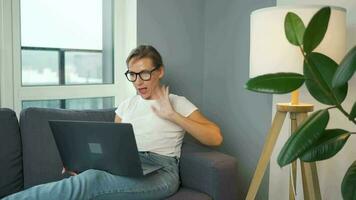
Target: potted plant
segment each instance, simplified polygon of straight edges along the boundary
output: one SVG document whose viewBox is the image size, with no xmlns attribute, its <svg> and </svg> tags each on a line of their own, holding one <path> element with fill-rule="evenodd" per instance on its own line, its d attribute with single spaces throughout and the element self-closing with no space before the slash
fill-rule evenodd
<svg viewBox="0 0 356 200">
<path fill-rule="evenodd" d="M 287 165 L 299 158 L 301 160 L 305 162 L 312 162 L 329 159 L 342 149 L 350 136 L 356 133 L 341 129 L 326 129 L 329 119 L 329 110 L 333 109 L 337 109 L 345 116 L 345 120 L 349 120 L 356 125 L 356 101 L 350 111 L 346 111 L 341 104 L 347 96 L 348 82 L 354 74 L 356 69 L 356 45 L 348 52 L 339 65 L 328 56 L 314 51 L 324 37 L 328 26 L 331 11 L 330 7 L 325 7 L 316 12 L 306 28 L 301 18 L 296 14 L 290 11 L 285 18 L 285 34 L 289 42 L 299 48 L 304 58 L 303 74 L 293 73 L 281 73 L 267 74 L 250 79 L 245 86 L 248 90 L 264 93 L 279 94 L 288 93 L 301 87 L 304 83 L 310 94 L 319 102 L 329 106 L 324 109 L 318 110 L 311 115 L 301 124 L 284 145 L 278 157 L 278 164 L 282 167 Z M 342 181 L 341 190 L 344 199 L 356 199 L 356 160 L 348 169 Z"/>
</svg>

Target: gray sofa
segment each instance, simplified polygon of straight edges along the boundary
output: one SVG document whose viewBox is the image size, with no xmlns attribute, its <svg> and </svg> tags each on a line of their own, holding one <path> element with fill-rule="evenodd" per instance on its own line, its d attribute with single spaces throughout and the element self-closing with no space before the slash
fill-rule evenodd
<svg viewBox="0 0 356 200">
<path fill-rule="evenodd" d="M 21 111 L 19 123 L 14 112 L 9 109 L 0 109 L 0 198 L 15 192 L 40 184 L 60 180 L 67 177 L 61 174 L 62 164 L 51 132 L 48 124 L 48 120 L 60 119 L 94 121 L 113 121 L 114 117 L 114 110 L 87 110 L 83 111 L 75 110 L 48 109 L 40 108 L 29 108 Z M 180 163 L 180 170 L 181 186 L 178 192 L 168 199 L 175 200 L 181 199 L 188 200 L 201 200 L 210 199 L 223 200 L 236 199 L 237 192 L 236 167 L 236 160 L 232 157 L 202 146 L 191 140 L 185 139 L 182 149 L 182 153 Z"/>
</svg>

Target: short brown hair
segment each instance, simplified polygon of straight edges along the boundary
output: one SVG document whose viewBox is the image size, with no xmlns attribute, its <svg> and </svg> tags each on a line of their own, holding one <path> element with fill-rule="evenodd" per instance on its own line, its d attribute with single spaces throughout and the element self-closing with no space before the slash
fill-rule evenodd
<svg viewBox="0 0 356 200">
<path fill-rule="evenodd" d="M 127 67 L 129 64 L 130 60 L 134 58 L 137 59 L 146 58 L 150 58 L 154 66 L 154 67 L 158 68 L 164 65 L 160 54 L 153 46 L 149 45 L 141 45 L 131 51 L 126 61 Z"/>
</svg>

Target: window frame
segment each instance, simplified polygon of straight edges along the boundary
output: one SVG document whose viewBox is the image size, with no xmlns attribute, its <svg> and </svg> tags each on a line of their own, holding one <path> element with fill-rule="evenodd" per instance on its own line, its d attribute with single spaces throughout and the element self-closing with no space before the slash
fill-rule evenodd
<svg viewBox="0 0 356 200">
<path fill-rule="evenodd" d="M 68 85 L 52 86 L 22 86 L 21 73 L 21 43 L 20 20 L 20 0 L 5 0 L 0 2 L 0 11 L 4 13 L 0 18 L 0 45 L 1 49 L 0 56 L 0 107 L 6 107 L 11 108 L 19 114 L 22 108 L 22 100 L 44 100 L 63 99 L 84 98 L 107 97 L 115 97 L 115 107 L 122 101 L 128 97 L 135 94 L 135 91 L 131 84 L 127 81 L 125 76 L 126 66 L 125 59 L 131 50 L 137 46 L 137 0 L 117 0 L 113 1 L 113 46 L 114 50 L 113 55 L 114 76 L 113 84 Z"/>
</svg>

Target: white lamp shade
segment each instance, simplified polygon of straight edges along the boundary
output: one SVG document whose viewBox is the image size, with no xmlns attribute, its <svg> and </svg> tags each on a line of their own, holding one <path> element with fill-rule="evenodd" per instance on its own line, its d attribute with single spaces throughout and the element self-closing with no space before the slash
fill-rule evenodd
<svg viewBox="0 0 356 200">
<path fill-rule="evenodd" d="M 325 6 L 301 6 L 291 7 L 287 6 L 285 7 L 273 7 L 260 9 L 252 12 L 251 17 L 250 50 L 250 78 L 268 73 L 287 72 L 293 72 L 303 74 L 303 57 L 301 51 L 298 46 L 292 45 L 287 39 L 285 35 L 284 24 L 285 17 L 288 12 L 294 12 L 301 18 L 306 28 L 312 17 L 318 10 Z M 338 63 L 339 63 L 345 54 L 346 46 L 346 11 L 344 8 L 336 7 L 331 7 L 331 14 L 327 31 L 324 38 L 317 48 L 314 51 L 322 53 L 328 56 Z"/>
</svg>

